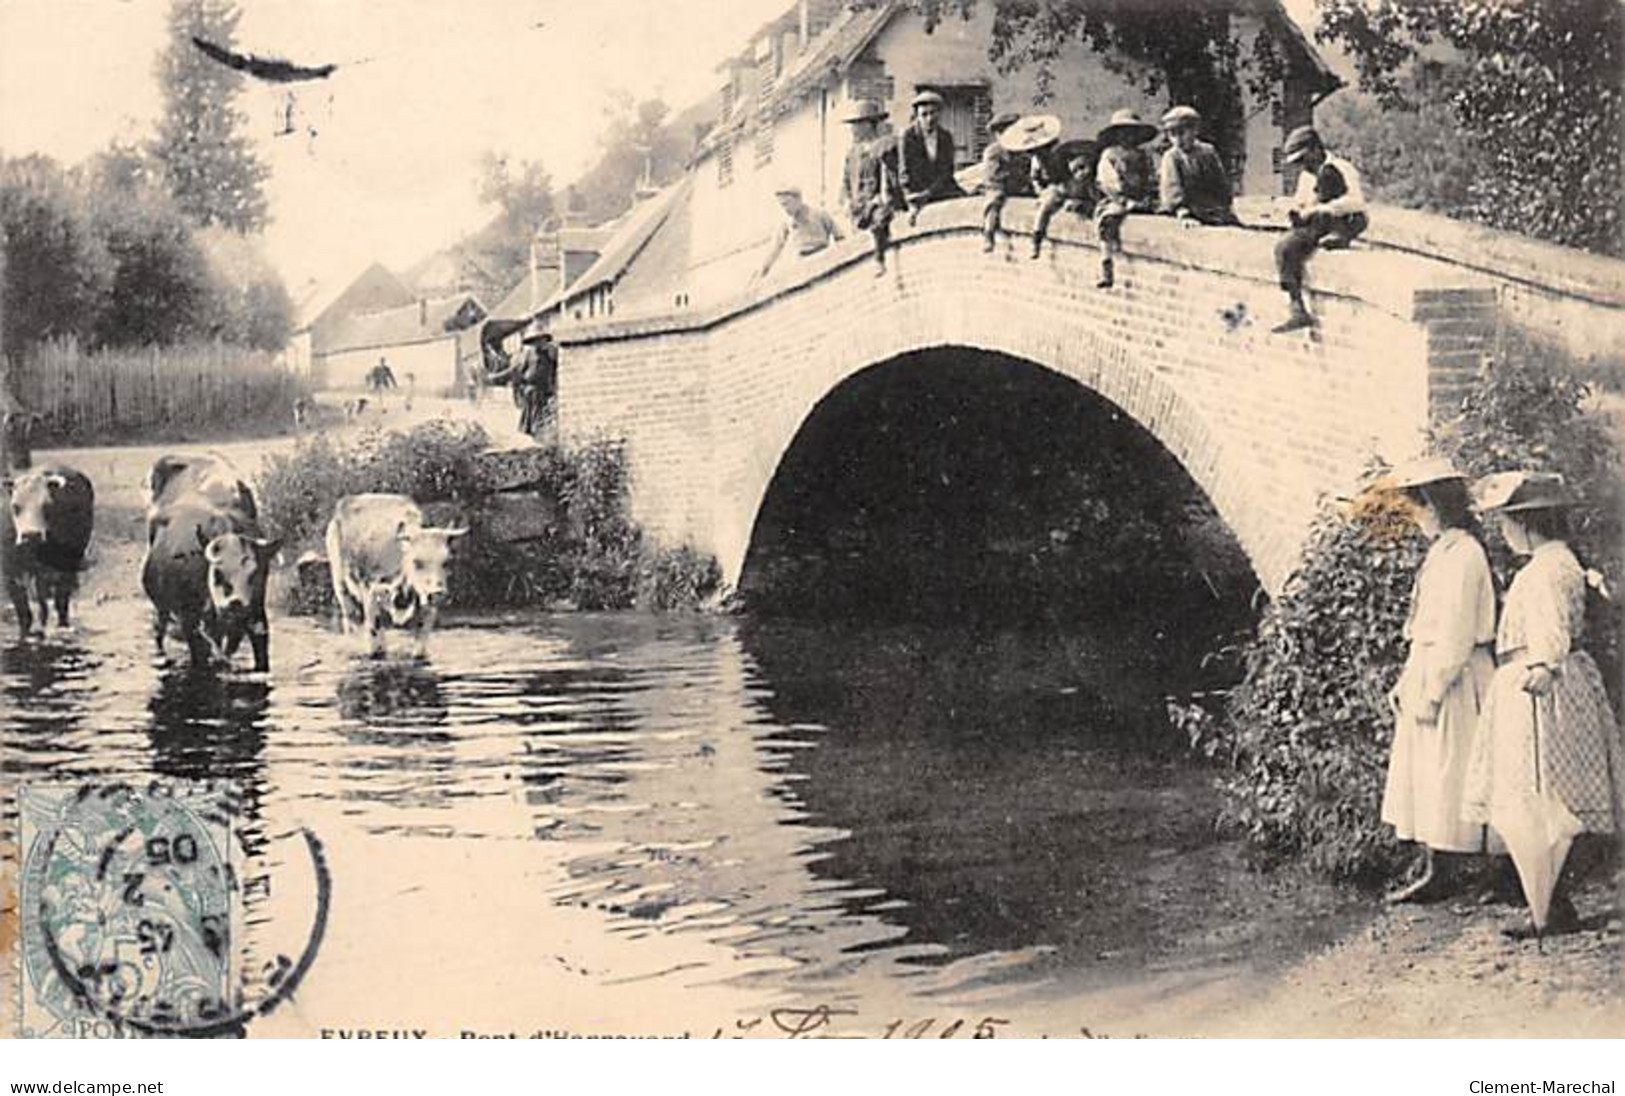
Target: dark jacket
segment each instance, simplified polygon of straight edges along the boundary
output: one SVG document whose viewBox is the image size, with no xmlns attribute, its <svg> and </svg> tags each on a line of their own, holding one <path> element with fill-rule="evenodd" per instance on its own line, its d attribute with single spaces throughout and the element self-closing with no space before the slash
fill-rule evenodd
<svg viewBox="0 0 1625 1096">
<path fill-rule="evenodd" d="M 1162 212 L 1175 214 L 1184 209 L 1198 220 L 1210 223 L 1234 223 L 1235 217 L 1232 206 L 1232 188 L 1227 170 L 1218 152 L 1212 145 L 1198 140 L 1190 153 L 1181 152 L 1176 146 L 1164 152 L 1160 176 L 1160 199 Z"/>
<path fill-rule="evenodd" d="M 901 208 L 903 204 L 900 184 L 897 180 L 897 147 L 895 139 L 888 135 L 855 145 L 848 150 L 844 166 L 840 199 L 857 228 L 868 228 L 877 204 L 884 195 L 891 207 Z"/>
<path fill-rule="evenodd" d="M 937 127 L 936 158 L 928 157 L 924 134 L 917 124 L 911 124 L 901 134 L 900 180 L 905 196 L 912 206 L 940 199 L 963 196 L 963 192 L 954 179 L 955 163 L 955 145 L 951 135 L 945 128 Z"/>
</svg>

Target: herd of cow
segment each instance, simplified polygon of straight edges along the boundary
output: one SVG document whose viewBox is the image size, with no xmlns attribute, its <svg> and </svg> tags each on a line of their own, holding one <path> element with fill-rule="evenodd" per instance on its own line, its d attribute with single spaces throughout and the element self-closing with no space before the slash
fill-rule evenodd
<svg viewBox="0 0 1625 1096">
<path fill-rule="evenodd" d="M 268 671 L 270 632 L 266 609 L 267 580 L 281 544 L 260 534 L 258 502 L 249 483 L 219 454 L 162 456 L 146 477 L 146 547 L 140 585 L 154 607 L 154 636 L 160 656 L 172 633 L 186 643 L 194 667 L 228 666 L 246 638 L 256 671 Z M 339 499 L 326 532 L 327 559 L 343 632 L 363 629 L 375 654 L 381 651 L 383 625 L 411 628 L 421 653 L 446 590 L 451 544 L 466 528 L 428 528 L 416 503 L 401 495 L 359 494 Z M 26 445 L 13 444 L 21 431 L 10 421 L 5 424 L 9 503 L 0 515 L 0 569 L 23 636 L 44 630 L 54 607 L 59 627 L 69 626 L 69 604 L 85 568 L 94 523 L 95 491 L 90 479 L 78 470 L 57 464 L 33 468 Z"/>
</svg>

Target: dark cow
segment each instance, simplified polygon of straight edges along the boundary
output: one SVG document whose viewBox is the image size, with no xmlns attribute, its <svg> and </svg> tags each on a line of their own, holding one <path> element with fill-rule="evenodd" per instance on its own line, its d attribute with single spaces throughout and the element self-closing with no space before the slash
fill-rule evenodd
<svg viewBox="0 0 1625 1096">
<path fill-rule="evenodd" d="M 269 670 L 269 628 L 265 605 L 267 577 L 279 544 L 258 536 L 257 507 L 248 486 L 218 465 L 191 464 L 176 470 L 174 458 L 166 458 L 156 464 L 149 479 L 148 546 L 142 574 L 143 588 L 155 606 L 154 639 L 161 654 L 172 622 L 187 645 L 194 667 L 229 661 L 246 637 L 252 649 L 255 671 Z"/>
<path fill-rule="evenodd" d="M 94 491 L 90 480 L 77 470 L 60 466 L 46 466 L 25 471 L 10 483 L 9 496 L 0 525 L 0 571 L 24 636 L 34 630 L 35 621 L 29 602 L 37 603 L 39 631 L 43 632 L 48 619 L 48 606 L 55 605 L 59 627 L 69 626 L 69 602 L 77 587 L 94 526 Z"/>
<path fill-rule="evenodd" d="M 146 481 L 148 530 L 150 543 L 154 516 L 163 510 L 180 505 L 194 506 L 200 503 L 239 514 L 250 522 L 258 521 L 257 505 L 250 487 L 231 463 L 220 454 L 184 454 L 162 456 L 150 470 Z"/>
</svg>

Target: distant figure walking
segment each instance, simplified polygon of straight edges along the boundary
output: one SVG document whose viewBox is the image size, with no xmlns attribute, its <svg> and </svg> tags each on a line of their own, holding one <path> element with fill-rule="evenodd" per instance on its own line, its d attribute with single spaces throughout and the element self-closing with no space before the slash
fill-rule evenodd
<svg viewBox="0 0 1625 1096">
<path fill-rule="evenodd" d="M 386 359 L 381 356 L 377 365 L 368 374 L 368 388 L 376 394 L 380 395 L 387 389 L 397 388 L 398 384 L 393 372 Z"/>
<path fill-rule="evenodd" d="M 1303 292 L 1307 262 L 1317 249 L 1335 250 L 1345 248 L 1368 227 L 1365 200 L 1358 171 L 1347 161 L 1329 154 L 1315 128 L 1302 125 L 1289 134 L 1284 151 L 1285 162 L 1303 165 L 1289 217 L 1292 227 L 1276 246 L 1275 255 L 1280 284 L 1289 297 L 1291 312 L 1288 319 L 1273 329 L 1276 334 L 1313 326 L 1316 321 L 1306 307 Z"/>
<path fill-rule="evenodd" d="M 1193 107 L 1181 105 L 1170 109 L 1162 118 L 1162 126 L 1173 145 L 1163 155 L 1160 174 L 1160 203 L 1162 212 L 1173 215 L 1183 222 L 1210 225 L 1240 225 L 1233 208 L 1233 190 L 1227 169 L 1217 150 L 1198 136 L 1202 116 Z"/>
<path fill-rule="evenodd" d="M 843 120 L 852 130 L 852 143 L 846 155 L 842 178 L 841 201 L 855 230 L 871 232 L 878 277 L 884 274 L 893 216 L 903 205 L 900 185 L 897 180 L 897 152 L 895 139 L 881 133 L 880 128 L 887 116 L 879 101 L 865 98 L 852 104 Z"/>
</svg>

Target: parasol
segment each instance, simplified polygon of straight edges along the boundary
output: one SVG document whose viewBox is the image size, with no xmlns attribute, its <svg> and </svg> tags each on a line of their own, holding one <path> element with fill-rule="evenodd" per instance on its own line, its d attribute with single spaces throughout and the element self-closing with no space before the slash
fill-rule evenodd
<svg viewBox="0 0 1625 1096">
<path fill-rule="evenodd" d="M 1519 875 L 1537 935 L 1546 929 L 1553 892 L 1574 838 L 1584 828 L 1580 821 L 1544 782 L 1540 754 L 1540 723 L 1538 698 L 1531 696 L 1533 724 L 1534 770 L 1534 789 L 1525 793 L 1524 799 L 1512 812 L 1497 812 L 1492 824 L 1505 843 Z"/>
</svg>

